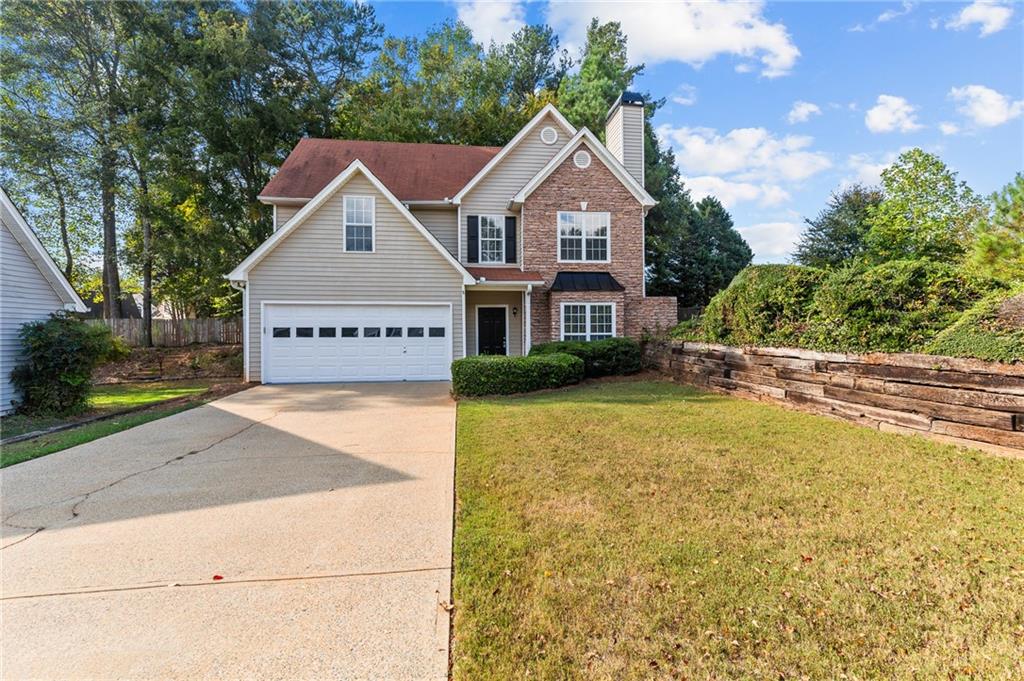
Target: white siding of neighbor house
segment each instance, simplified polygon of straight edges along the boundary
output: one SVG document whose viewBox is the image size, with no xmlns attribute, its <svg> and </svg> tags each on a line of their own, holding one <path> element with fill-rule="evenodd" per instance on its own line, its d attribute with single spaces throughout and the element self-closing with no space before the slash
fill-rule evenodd
<svg viewBox="0 0 1024 681">
<path fill-rule="evenodd" d="M 424 302 L 451 303 L 453 311 L 452 328 L 453 358 L 461 357 L 463 349 L 462 275 L 427 240 L 365 177 L 356 174 L 315 212 L 289 234 L 250 271 L 248 280 L 249 380 L 260 381 L 260 351 L 262 335 L 261 301 Z M 344 194 L 375 195 L 375 251 L 371 253 L 343 253 L 343 198 Z"/>
<path fill-rule="evenodd" d="M 458 224 L 457 219 L 457 212 L 453 207 L 443 209 L 410 209 L 412 213 L 453 255 L 457 255 L 458 244 L 457 239 Z"/>
<path fill-rule="evenodd" d="M 609 118 L 605 128 L 606 146 L 643 187 L 644 183 L 644 107 L 632 105 L 624 105 L 618 107 Z"/>
<path fill-rule="evenodd" d="M 473 187 L 462 200 L 460 234 L 462 242 L 462 262 L 467 263 L 468 252 L 467 243 L 467 217 L 473 215 L 501 215 L 517 217 L 517 265 L 522 262 L 522 226 L 518 224 L 521 218 L 519 211 L 511 211 L 506 208 L 509 200 L 560 151 L 571 138 L 571 134 L 551 115 L 547 114 L 508 155 Z M 558 138 L 554 144 L 548 145 L 541 140 L 541 131 L 549 125 L 558 131 Z"/>
<path fill-rule="evenodd" d="M 21 325 L 27 322 L 44 319 L 51 313 L 64 308 L 63 301 L 26 251 L 13 235 L 7 223 L 10 217 L 4 212 L 0 232 L 0 415 L 11 410 L 11 401 L 17 397 L 14 387 L 10 380 L 10 373 L 20 360 L 21 347 L 18 335 Z"/>
<path fill-rule="evenodd" d="M 507 337 L 506 344 L 509 355 L 518 356 L 523 354 L 524 300 L 523 291 L 475 291 L 471 289 L 467 293 L 466 301 L 467 315 L 466 327 L 467 347 L 467 355 L 477 355 L 477 316 L 476 312 L 478 305 L 483 307 L 507 305 L 508 309 L 507 320 Z M 513 308 L 517 308 L 517 314 L 513 316 Z"/>
<path fill-rule="evenodd" d="M 276 221 L 274 227 L 275 231 L 283 226 L 296 214 L 301 210 L 302 206 L 288 206 L 278 205 L 276 208 Z"/>
</svg>

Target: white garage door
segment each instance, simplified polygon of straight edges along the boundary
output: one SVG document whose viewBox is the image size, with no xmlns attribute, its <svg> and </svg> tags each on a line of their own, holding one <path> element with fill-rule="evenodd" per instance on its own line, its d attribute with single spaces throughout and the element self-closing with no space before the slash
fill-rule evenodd
<svg viewBox="0 0 1024 681">
<path fill-rule="evenodd" d="M 449 380 L 452 355 L 452 311 L 449 305 L 330 304 L 324 305 L 268 303 L 264 308 L 263 382 L 270 383 L 430 380 Z"/>
</svg>

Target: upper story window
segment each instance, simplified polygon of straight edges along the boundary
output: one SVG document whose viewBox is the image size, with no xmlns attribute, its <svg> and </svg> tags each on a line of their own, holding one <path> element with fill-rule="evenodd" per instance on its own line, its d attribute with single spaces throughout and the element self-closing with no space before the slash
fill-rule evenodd
<svg viewBox="0 0 1024 681">
<path fill-rule="evenodd" d="M 568 262 L 608 262 L 610 258 L 610 212 L 558 212 L 559 245 L 558 260 Z"/>
<path fill-rule="evenodd" d="M 344 199 L 344 252 L 374 252 L 374 230 L 375 210 L 374 197 L 346 195 Z"/>
<path fill-rule="evenodd" d="M 505 220 L 504 216 L 490 216 L 482 215 L 479 219 L 479 263 L 505 263 L 505 233 L 504 226 Z"/>
</svg>

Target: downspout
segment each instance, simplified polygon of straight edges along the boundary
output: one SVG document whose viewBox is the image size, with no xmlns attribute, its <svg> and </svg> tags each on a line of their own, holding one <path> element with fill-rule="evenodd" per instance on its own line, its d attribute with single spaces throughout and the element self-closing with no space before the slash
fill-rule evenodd
<svg viewBox="0 0 1024 681">
<path fill-rule="evenodd" d="M 524 318 L 525 325 L 524 354 L 528 355 L 532 347 L 532 284 L 528 284 L 525 291 Z"/>
</svg>

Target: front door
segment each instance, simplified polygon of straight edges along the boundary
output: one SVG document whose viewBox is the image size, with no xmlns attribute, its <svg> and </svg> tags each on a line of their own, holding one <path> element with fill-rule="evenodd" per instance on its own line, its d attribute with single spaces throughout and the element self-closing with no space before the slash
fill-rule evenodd
<svg viewBox="0 0 1024 681">
<path fill-rule="evenodd" d="M 478 331 L 478 355 L 507 355 L 506 307 L 477 307 Z"/>
</svg>

